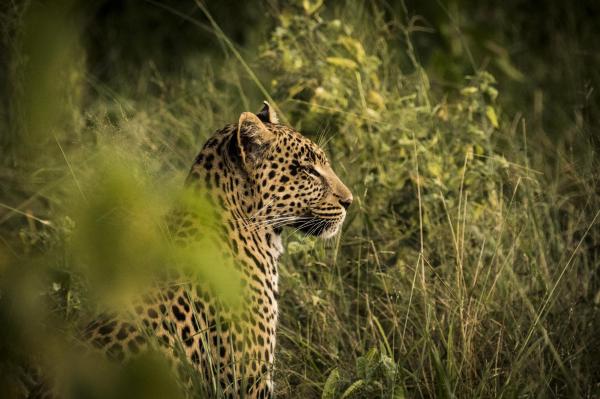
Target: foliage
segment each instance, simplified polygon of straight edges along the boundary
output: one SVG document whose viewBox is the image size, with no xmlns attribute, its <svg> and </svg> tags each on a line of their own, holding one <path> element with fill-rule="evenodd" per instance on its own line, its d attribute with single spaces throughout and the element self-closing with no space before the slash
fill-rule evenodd
<svg viewBox="0 0 600 399">
<path fill-rule="evenodd" d="M 111 381 L 116 389 L 104 395 L 155 396 L 165 392 L 181 395 L 170 379 L 157 376 L 162 366 L 152 358 L 128 365 L 121 375 L 93 373 L 96 363 L 72 363 L 78 356 L 71 348 L 78 326 L 107 306 L 107 298 L 127 301 L 129 291 L 147 284 L 148 273 L 175 259 L 188 264 L 197 260 L 193 254 L 174 253 L 166 238 L 162 218 L 177 201 L 191 201 L 179 188 L 192 158 L 213 130 L 236 120 L 240 112 L 256 109 L 267 91 L 281 111 L 282 118 L 324 147 L 338 173 L 356 198 L 341 236 L 327 242 L 288 233 L 281 268 L 280 322 L 275 384 L 279 397 L 359 398 L 565 396 L 594 397 L 598 379 L 598 262 L 600 235 L 596 225 L 600 204 L 593 146 L 578 143 L 586 152 L 561 162 L 561 147 L 538 151 L 537 143 L 549 144 L 537 128 L 514 111 L 520 93 L 502 82 L 516 76 L 509 56 L 501 53 L 492 65 L 502 79 L 479 67 L 466 74 L 463 41 L 477 38 L 453 34 L 459 28 L 449 13 L 438 29 L 460 52 L 445 53 L 442 45 L 430 50 L 428 62 L 421 61 L 416 32 L 427 29 L 402 3 L 300 1 L 271 3 L 269 19 L 253 6 L 244 15 L 250 33 L 243 49 L 234 38 L 241 28 L 218 12 L 193 3 L 193 13 L 165 5 L 148 4 L 131 26 L 141 26 L 160 17 L 158 11 L 172 15 L 175 27 L 187 20 L 184 32 L 203 31 L 188 44 L 178 41 L 173 50 L 175 61 L 151 46 L 146 57 L 141 43 L 173 40 L 169 22 L 139 42 L 102 41 L 102 35 L 119 35 L 118 25 L 131 8 L 113 9 L 109 1 L 93 6 L 61 1 L 40 25 L 40 5 L 23 0 L 4 12 L 1 19 L 10 32 L 11 61 L 2 65 L 14 82 L 8 86 L 17 99 L 3 118 L 3 159 L 0 264 L 0 369 L 3 397 L 15 397 L 29 387 L 22 377 L 31 363 L 52 364 L 71 382 L 74 396 Z M 226 295 L 234 291 L 228 278 L 201 268 Z M 196 380 L 188 395 L 200 397 L 211 390 Z M 196 49 L 207 42 L 207 31 L 217 43 L 203 52 Z M 39 38 L 49 37 L 53 51 L 46 51 Z M 111 50 L 108 66 L 102 71 L 102 54 Z M 447 75 L 454 76 L 452 85 L 438 84 Z M 82 15 L 97 23 L 84 27 Z M 76 40 L 81 29 L 90 42 Z M 35 74 L 47 64 L 46 74 Z"/>
</svg>

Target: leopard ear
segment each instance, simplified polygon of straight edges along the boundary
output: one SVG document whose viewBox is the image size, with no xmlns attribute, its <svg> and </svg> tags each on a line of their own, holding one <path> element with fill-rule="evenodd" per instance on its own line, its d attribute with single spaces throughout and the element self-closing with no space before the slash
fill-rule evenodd
<svg viewBox="0 0 600 399">
<path fill-rule="evenodd" d="M 267 101 L 263 101 L 264 105 L 260 112 L 257 115 L 260 120 L 266 123 L 271 123 L 275 124 L 279 123 L 279 120 L 275 111 L 270 105 Z"/>
<path fill-rule="evenodd" d="M 251 168 L 256 161 L 263 155 L 275 138 L 275 134 L 269 130 L 257 116 L 250 112 L 243 112 L 239 119 L 237 131 L 237 143 L 240 151 L 241 157 L 244 167 Z"/>
</svg>

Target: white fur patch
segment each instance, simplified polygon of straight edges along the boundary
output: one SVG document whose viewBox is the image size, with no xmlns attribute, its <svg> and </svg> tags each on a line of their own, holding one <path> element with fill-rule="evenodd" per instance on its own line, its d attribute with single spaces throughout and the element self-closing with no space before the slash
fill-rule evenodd
<svg viewBox="0 0 600 399">
<path fill-rule="evenodd" d="M 275 236 L 272 241 L 274 247 L 276 252 L 275 256 L 278 257 L 285 252 L 284 251 L 284 250 L 282 242 L 281 235 L 275 235 Z"/>
</svg>

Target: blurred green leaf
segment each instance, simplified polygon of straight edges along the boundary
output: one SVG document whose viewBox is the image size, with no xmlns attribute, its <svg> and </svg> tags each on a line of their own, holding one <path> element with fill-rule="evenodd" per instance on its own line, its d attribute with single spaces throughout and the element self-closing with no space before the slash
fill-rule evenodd
<svg viewBox="0 0 600 399">
<path fill-rule="evenodd" d="M 327 57 L 326 60 L 329 63 L 335 66 L 337 66 L 348 69 L 355 70 L 359 67 L 358 66 L 356 62 L 352 60 L 346 58 L 338 57 Z"/>
<path fill-rule="evenodd" d="M 338 369 L 336 368 L 331 371 L 325 382 L 321 397 L 323 399 L 335 399 L 337 391 L 341 381 L 341 377 Z"/>
</svg>

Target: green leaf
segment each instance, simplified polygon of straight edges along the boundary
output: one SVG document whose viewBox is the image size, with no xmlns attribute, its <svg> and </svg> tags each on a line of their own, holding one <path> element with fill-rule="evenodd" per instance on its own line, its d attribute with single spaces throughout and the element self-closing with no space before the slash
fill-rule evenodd
<svg viewBox="0 0 600 399">
<path fill-rule="evenodd" d="M 341 379 L 339 370 L 336 368 L 332 370 L 327 379 L 324 386 L 321 398 L 324 399 L 331 399 L 335 398 L 335 395 Z"/>
<path fill-rule="evenodd" d="M 340 398 L 341 399 L 343 399 L 347 398 L 356 393 L 358 393 L 368 384 L 363 380 L 362 379 L 356 381 L 346 389 Z"/>
<path fill-rule="evenodd" d="M 465 96 L 468 96 L 474 94 L 478 92 L 478 88 L 473 86 L 468 86 L 462 89 L 461 90 L 461 94 Z"/>
<path fill-rule="evenodd" d="M 525 80 L 525 75 L 514 66 L 508 58 L 500 58 L 496 60 L 497 66 L 509 77 L 517 81 L 521 82 Z"/>
<path fill-rule="evenodd" d="M 337 41 L 349 52 L 354 56 L 359 63 L 362 63 L 366 57 L 366 53 L 363 46 L 359 41 L 348 36 L 340 36 Z"/>
<path fill-rule="evenodd" d="M 323 4 L 324 0 L 316 0 L 314 3 L 308 0 L 303 0 L 303 7 L 307 15 L 311 15 L 317 11 Z"/>
<path fill-rule="evenodd" d="M 393 389 L 393 394 L 392 398 L 395 399 L 405 399 L 406 397 L 405 392 L 403 388 L 399 386 L 394 386 Z"/>
<path fill-rule="evenodd" d="M 348 69 L 354 70 L 358 69 L 358 64 L 354 61 L 346 58 L 340 57 L 327 57 L 326 60 L 329 63 L 335 66 L 337 66 Z"/>
<path fill-rule="evenodd" d="M 488 105 L 486 108 L 485 114 L 490 122 L 495 128 L 499 128 L 499 125 L 496 113 L 494 108 L 493 107 Z"/>
<path fill-rule="evenodd" d="M 379 358 L 379 351 L 375 348 L 371 348 L 368 353 L 358 358 L 356 367 L 357 369 L 357 374 L 361 377 L 367 379 L 371 377 L 372 372 L 376 366 Z"/>
</svg>

